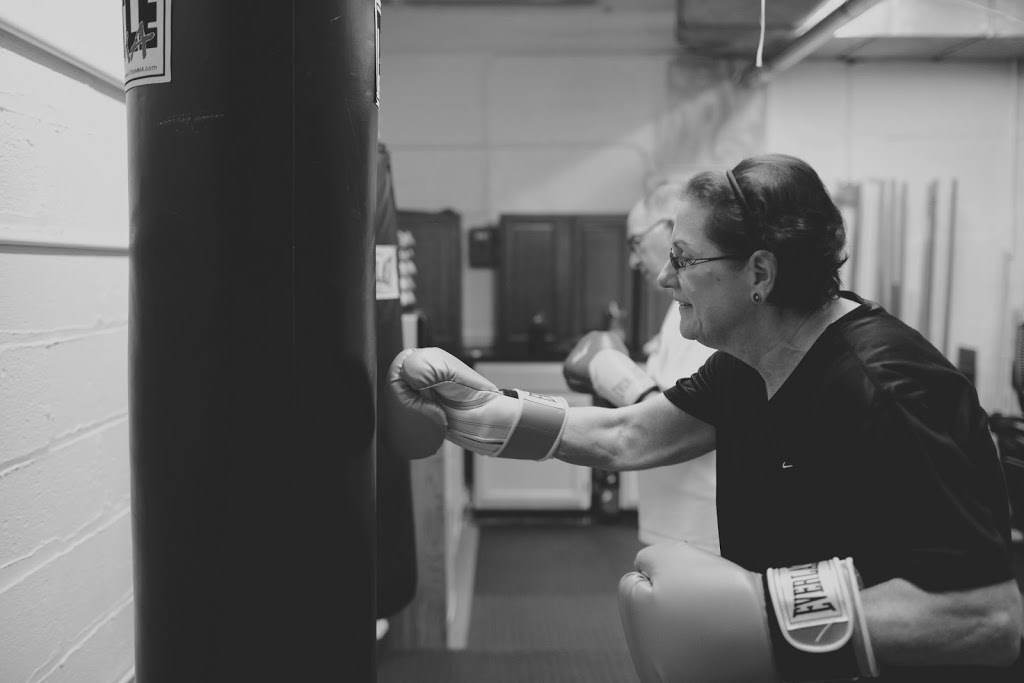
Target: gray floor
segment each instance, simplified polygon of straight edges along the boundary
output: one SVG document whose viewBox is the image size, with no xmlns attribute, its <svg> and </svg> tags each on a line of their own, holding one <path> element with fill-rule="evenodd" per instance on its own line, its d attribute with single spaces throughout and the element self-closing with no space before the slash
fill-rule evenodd
<svg viewBox="0 0 1024 683">
<path fill-rule="evenodd" d="M 398 652 L 383 647 L 378 657 L 378 683 L 537 683 L 636 683 L 636 677 L 622 633 L 616 595 L 619 578 L 631 569 L 636 552 L 640 549 L 634 521 L 628 520 L 620 524 L 610 525 L 547 522 L 481 525 L 475 588 L 466 650 L 451 652 L 440 651 Z"/>
</svg>

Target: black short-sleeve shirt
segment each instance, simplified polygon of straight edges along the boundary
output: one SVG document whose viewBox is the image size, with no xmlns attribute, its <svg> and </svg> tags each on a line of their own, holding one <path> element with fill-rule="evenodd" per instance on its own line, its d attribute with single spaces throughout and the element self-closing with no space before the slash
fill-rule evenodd
<svg viewBox="0 0 1024 683">
<path fill-rule="evenodd" d="M 834 557 L 852 557 L 867 587 L 899 576 L 928 591 L 965 590 L 1012 579 L 1009 506 L 1002 469 L 973 385 L 921 335 L 876 305 L 844 291 L 859 307 L 828 327 L 770 401 L 759 373 L 723 351 L 714 354 L 694 376 L 680 380 L 664 394 L 674 405 L 716 427 L 718 516 L 722 556 L 754 572 Z"/>
</svg>

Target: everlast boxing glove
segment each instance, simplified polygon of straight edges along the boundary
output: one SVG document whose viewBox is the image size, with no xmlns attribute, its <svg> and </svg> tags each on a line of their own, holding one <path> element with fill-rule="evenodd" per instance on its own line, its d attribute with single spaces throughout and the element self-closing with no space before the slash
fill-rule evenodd
<svg viewBox="0 0 1024 683">
<path fill-rule="evenodd" d="M 636 571 L 624 576 L 619 585 L 619 603 L 625 634 L 636 670 L 642 683 L 665 683 L 698 681 L 705 683 L 840 681 L 879 676 L 861 609 L 858 580 L 851 559 L 835 559 L 780 569 L 769 569 L 764 575 L 752 573 L 718 556 L 681 542 L 648 546 L 636 556 Z"/>
<path fill-rule="evenodd" d="M 437 427 L 443 427 L 444 438 L 471 451 L 484 455 L 507 458 L 541 460 L 551 457 L 556 450 L 564 429 L 568 407 L 565 399 L 516 390 L 500 389 L 452 355 L 438 348 L 406 349 L 396 357 L 390 368 L 388 386 L 396 404 L 403 406 L 409 416 L 418 416 L 418 424 L 425 422 L 434 425 L 434 432 L 423 435 L 425 443 L 422 448 L 405 450 L 409 457 L 424 457 L 437 450 Z M 388 428 L 403 429 L 400 416 Z"/>
<path fill-rule="evenodd" d="M 594 331 L 584 336 L 568 355 L 563 365 L 563 374 L 570 388 L 581 393 L 595 393 L 616 406 L 630 405 L 659 390 L 653 379 L 629 358 L 626 348 L 618 336 L 608 332 Z"/>
</svg>

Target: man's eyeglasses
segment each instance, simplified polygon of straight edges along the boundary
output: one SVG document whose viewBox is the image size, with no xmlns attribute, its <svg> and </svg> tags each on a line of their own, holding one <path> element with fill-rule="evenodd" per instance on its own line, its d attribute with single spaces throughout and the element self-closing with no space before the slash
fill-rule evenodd
<svg viewBox="0 0 1024 683">
<path fill-rule="evenodd" d="M 649 226 L 641 233 L 632 235 L 627 238 L 627 242 L 630 249 L 634 252 L 638 250 L 645 237 L 658 228 L 663 225 L 671 225 L 673 219 L 664 218 L 655 222 Z"/>
<path fill-rule="evenodd" d="M 704 263 L 714 261 L 729 259 L 736 259 L 741 260 L 747 257 L 735 255 L 727 255 L 705 258 L 697 258 L 693 259 L 677 256 L 670 250 L 668 259 L 674 270 L 679 270 Z"/>
</svg>

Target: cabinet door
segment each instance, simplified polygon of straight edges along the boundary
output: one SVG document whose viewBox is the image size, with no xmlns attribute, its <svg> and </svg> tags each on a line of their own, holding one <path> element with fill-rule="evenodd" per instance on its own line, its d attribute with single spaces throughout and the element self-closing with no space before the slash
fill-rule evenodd
<svg viewBox="0 0 1024 683">
<path fill-rule="evenodd" d="M 507 215 L 501 218 L 501 262 L 500 267 L 498 348 L 508 356 L 523 356 L 527 354 L 530 322 L 539 313 L 548 331 L 545 351 L 531 356 L 539 360 L 562 358 L 582 335 L 591 330 L 607 328 L 609 307 L 614 302 L 628 318 L 621 323 L 629 331 L 628 310 L 632 305 L 632 279 L 629 274 L 624 216 L 615 215 L 527 216 Z"/>
<path fill-rule="evenodd" d="M 629 331 L 628 319 L 632 314 L 632 280 L 628 263 L 628 251 L 624 218 L 620 216 L 577 216 L 574 221 L 573 249 L 573 281 L 574 293 L 572 326 L 567 337 L 578 338 L 590 330 L 607 329 L 610 307 L 616 306 L 623 315 L 621 322 L 625 330 Z"/>
<path fill-rule="evenodd" d="M 497 346 L 505 355 L 518 356 L 526 354 L 531 321 L 539 315 L 548 330 L 547 341 L 550 346 L 571 329 L 571 265 L 569 261 L 572 222 L 564 217 L 522 216 L 503 216 L 500 223 L 501 237 L 498 331 Z"/>
<path fill-rule="evenodd" d="M 461 227 L 460 215 L 450 211 L 436 212 L 400 211 L 398 215 L 399 227 L 410 232 L 415 240 L 413 262 L 416 267 L 415 281 L 417 306 L 427 320 L 428 339 L 420 340 L 423 345 L 435 345 L 458 355 L 462 350 Z"/>
</svg>

